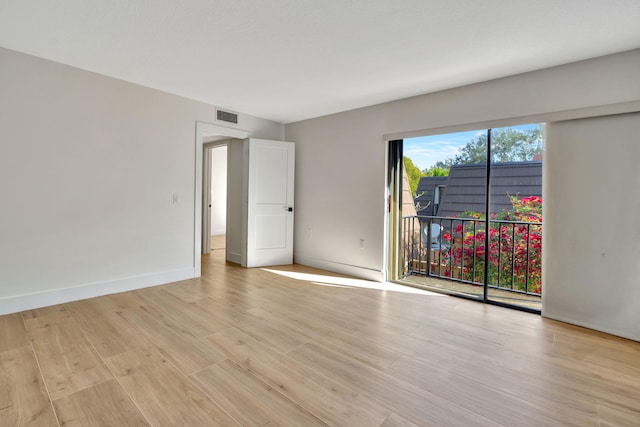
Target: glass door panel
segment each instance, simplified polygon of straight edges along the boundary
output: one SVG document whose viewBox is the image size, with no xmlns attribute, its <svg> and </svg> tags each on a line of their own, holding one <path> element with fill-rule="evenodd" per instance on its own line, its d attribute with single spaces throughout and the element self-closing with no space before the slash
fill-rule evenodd
<svg viewBox="0 0 640 427">
<path fill-rule="evenodd" d="M 488 244 L 488 301 L 539 311 L 541 306 L 542 184 L 542 126 L 538 124 L 531 124 L 491 130 L 490 199 L 490 222 Z"/>
<path fill-rule="evenodd" d="M 404 256 L 404 272 L 402 281 L 423 287 L 480 300 L 484 298 L 483 279 L 482 249 L 478 241 L 484 229 L 486 190 L 486 130 L 481 130 L 407 139 L 403 140 L 404 187 L 410 189 L 414 202 L 410 208 L 403 204 L 402 235 L 406 237 Z"/>
</svg>

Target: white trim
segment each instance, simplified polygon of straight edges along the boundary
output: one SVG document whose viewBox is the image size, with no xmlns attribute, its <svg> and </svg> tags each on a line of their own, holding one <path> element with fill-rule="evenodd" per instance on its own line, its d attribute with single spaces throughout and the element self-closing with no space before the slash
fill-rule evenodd
<svg viewBox="0 0 640 427">
<path fill-rule="evenodd" d="M 227 261 L 241 265 L 242 261 L 242 257 L 241 254 L 234 252 L 227 252 Z"/>
<path fill-rule="evenodd" d="M 395 132 L 382 135 L 386 141 L 459 132 L 491 128 L 498 128 L 533 123 L 553 122 L 586 118 L 628 113 L 640 111 L 640 101 L 625 102 L 575 109 L 523 116 L 501 119 L 439 127 L 418 130 Z"/>
<path fill-rule="evenodd" d="M 85 284 L 77 286 L 2 298 L 0 300 L 0 315 L 7 314 L 74 301 L 133 290 L 194 278 L 194 268 L 185 268 L 138 276 Z"/>
<path fill-rule="evenodd" d="M 202 168 L 203 152 L 203 146 L 205 142 L 205 137 L 216 135 L 239 139 L 246 139 L 251 135 L 250 132 L 238 129 L 230 128 L 209 123 L 198 121 L 196 123 L 195 147 L 194 202 L 194 238 L 193 263 L 194 277 L 201 277 L 201 271 L 202 217 L 202 188 L 203 172 Z"/>
<path fill-rule="evenodd" d="M 542 317 L 578 326 L 605 333 L 640 342 L 640 335 L 634 335 L 629 331 L 622 330 L 618 330 L 613 328 L 604 328 L 600 325 L 596 325 L 586 322 L 575 320 L 565 316 L 553 314 L 553 313 L 550 314 L 545 310 L 543 305 Z"/>
<path fill-rule="evenodd" d="M 385 271 L 370 269 L 363 267 L 355 266 L 322 259 L 300 256 L 295 255 L 294 258 L 294 263 L 317 268 L 354 277 L 377 282 L 386 282 Z"/>
</svg>

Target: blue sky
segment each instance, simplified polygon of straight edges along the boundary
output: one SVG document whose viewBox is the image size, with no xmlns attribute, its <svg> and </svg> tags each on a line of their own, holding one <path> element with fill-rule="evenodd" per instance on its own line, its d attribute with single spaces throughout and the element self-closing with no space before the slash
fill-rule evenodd
<svg viewBox="0 0 640 427">
<path fill-rule="evenodd" d="M 409 157 L 420 170 L 426 169 L 434 165 L 436 162 L 455 157 L 459 152 L 460 148 L 478 136 L 486 132 L 486 128 L 480 130 L 429 136 L 404 139 L 403 148 L 403 155 Z M 526 130 L 534 128 L 535 124 L 529 124 L 510 127 L 513 129 L 520 130 Z"/>
</svg>

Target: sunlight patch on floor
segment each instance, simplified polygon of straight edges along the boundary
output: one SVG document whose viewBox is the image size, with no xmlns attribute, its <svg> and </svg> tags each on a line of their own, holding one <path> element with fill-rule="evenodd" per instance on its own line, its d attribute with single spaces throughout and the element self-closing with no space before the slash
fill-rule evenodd
<svg viewBox="0 0 640 427">
<path fill-rule="evenodd" d="M 305 273 L 287 271 L 263 268 L 262 270 L 294 279 L 308 282 L 312 284 L 323 286 L 350 288 L 361 288 L 385 291 L 398 292 L 412 294 L 435 296 L 442 296 L 442 294 L 431 292 L 394 283 L 388 282 L 377 282 L 351 278 Z"/>
</svg>

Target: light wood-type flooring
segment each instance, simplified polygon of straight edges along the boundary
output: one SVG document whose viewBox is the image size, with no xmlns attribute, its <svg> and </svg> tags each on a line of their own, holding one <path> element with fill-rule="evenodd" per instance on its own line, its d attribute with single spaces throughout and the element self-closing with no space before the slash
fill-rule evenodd
<svg viewBox="0 0 640 427">
<path fill-rule="evenodd" d="M 535 315 L 411 289 L 350 279 L 302 266 L 247 269 L 223 263 L 224 250 L 203 258 L 203 278 L 13 314 L 0 317 L 0 426 L 234 426 L 238 425 L 341 426 L 615 426 L 640 426 L 640 343 L 541 318 Z"/>
<path fill-rule="evenodd" d="M 226 235 L 212 235 L 210 239 L 210 246 L 212 251 L 217 250 L 225 249 L 226 247 Z"/>
</svg>

